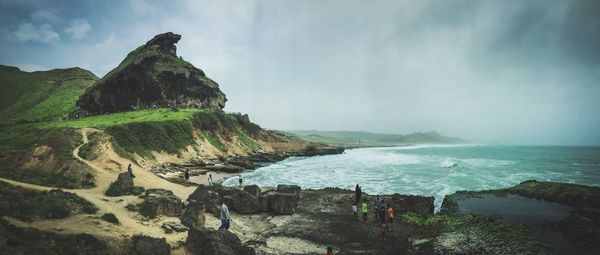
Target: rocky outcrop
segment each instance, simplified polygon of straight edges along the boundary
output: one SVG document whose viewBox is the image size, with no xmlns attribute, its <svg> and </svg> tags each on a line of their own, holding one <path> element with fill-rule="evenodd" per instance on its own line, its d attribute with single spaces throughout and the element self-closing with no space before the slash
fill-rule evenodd
<svg viewBox="0 0 600 255">
<path fill-rule="evenodd" d="M 205 213 L 205 204 L 201 203 L 194 200 L 187 200 L 188 204 L 186 205 L 180 218 L 183 225 L 189 228 L 194 227 L 205 227 L 206 218 Z"/>
<path fill-rule="evenodd" d="M 298 204 L 299 199 L 301 190 L 299 186 L 295 185 L 278 185 L 276 191 L 268 191 L 260 195 L 260 205 L 262 210 L 267 212 L 271 212 L 275 214 L 284 215 L 289 214 L 293 214 Z"/>
<path fill-rule="evenodd" d="M 246 192 L 247 192 L 256 197 L 260 196 L 261 192 L 261 190 L 259 186 L 257 185 L 246 185 L 248 186 L 244 186 L 243 190 Z"/>
<path fill-rule="evenodd" d="M 259 212 L 261 208 L 257 197 L 245 191 L 238 189 L 239 188 L 226 187 L 221 190 L 221 195 L 231 210 L 233 210 L 243 214 L 249 214 Z"/>
<path fill-rule="evenodd" d="M 208 187 L 201 185 L 189 196 L 187 200 L 190 204 L 197 203 L 204 205 L 206 212 L 211 213 L 217 216 L 220 212 L 221 198 L 218 192 L 220 186 L 215 186 L 215 189 L 209 189 Z"/>
<path fill-rule="evenodd" d="M 186 226 L 182 224 L 178 223 L 174 221 L 168 221 L 163 223 L 161 227 L 164 229 L 165 233 L 172 233 L 173 231 L 178 232 L 184 232 L 189 230 L 189 227 Z"/>
<path fill-rule="evenodd" d="M 191 254 L 202 255 L 252 255 L 256 254 L 253 248 L 242 245 L 240 239 L 232 233 L 228 231 L 220 231 L 206 228 L 196 227 L 192 227 L 188 233 L 187 241 L 186 241 L 188 250 Z"/>
<path fill-rule="evenodd" d="M 163 189 L 148 189 L 145 194 L 144 201 L 140 207 L 140 213 L 147 217 L 153 218 L 159 215 L 174 216 L 178 216 L 182 213 L 183 209 L 183 205 L 180 199 L 171 191 Z"/>
<path fill-rule="evenodd" d="M 116 189 L 122 194 L 130 193 L 133 190 L 134 186 L 133 177 L 132 179 L 128 172 L 124 172 L 119 174 L 117 179 L 114 185 L 115 185 Z"/>
<path fill-rule="evenodd" d="M 77 106 L 91 113 L 107 113 L 149 108 L 168 107 L 190 108 L 221 109 L 225 106 L 226 98 L 219 88 L 218 84 L 207 77 L 204 72 L 176 55 L 176 43 L 181 39 L 180 35 L 169 32 L 157 35 L 145 44 L 130 52 L 121 63 L 93 86 L 87 89 L 77 102 Z"/>
<path fill-rule="evenodd" d="M 167 255 L 171 254 L 171 248 L 169 244 L 167 244 L 166 239 L 162 237 L 162 239 L 145 236 L 137 235 L 132 237 L 133 248 L 136 254 L 145 255 Z"/>
</svg>

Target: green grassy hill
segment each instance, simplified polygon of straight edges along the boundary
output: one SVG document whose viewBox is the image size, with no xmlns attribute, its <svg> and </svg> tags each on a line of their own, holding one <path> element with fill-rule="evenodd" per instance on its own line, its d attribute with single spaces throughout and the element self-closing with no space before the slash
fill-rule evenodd
<svg viewBox="0 0 600 255">
<path fill-rule="evenodd" d="M 30 122 L 41 121 L 55 120 L 65 116 L 77 109 L 75 103 L 87 88 L 93 85 L 99 78 L 89 71 L 80 68 L 58 69 L 47 71 L 26 72 L 14 67 L 0 65 L 0 123 Z"/>
<path fill-rule="evenodd" d="M 359 131 L 329 131 L 307 130 L 292 130 L 287 132 L 295 135 L 306 141 L 322 143 L 339 146 L 349 147 L 366 146 L 388 146 L 414 144 L 451 144 L 468 143 L 468 141 L 459 138 L 443 136 L 436 132 L 419 132 L 406 135 L 396 134 L 384 134 Z"/>
</svg>

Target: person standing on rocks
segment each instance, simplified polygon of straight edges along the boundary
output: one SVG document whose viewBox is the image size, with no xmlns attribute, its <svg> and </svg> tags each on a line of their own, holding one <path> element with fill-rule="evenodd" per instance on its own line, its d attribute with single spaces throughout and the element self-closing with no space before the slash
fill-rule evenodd
<svg viewBox="0 0 600 255">
<path fill-rule="evenodd" d="M 388 227 L 388 231 L 392 231 L 392 227 L 394 220 L 394 211 L 392 207 L 391 207 L 389 203 L 387 206 L 388 207 L 387 209 Z"/>
<path fill-rule="evenodd" d="M 214 187 L 213 186 L 213 181 L 212 176 L 213 175 L 209 174 L 208 181 L 207 181 L 209 189 L 210 188 Z"/>
<path fill-rule="evenodd" d="M 219 230 L 228 230 L 230 225 L 230 215 L 229 210 L 225 202 L 223 202 L 221 208 L 220 221 L 221 219 L 222 224 L 219 228 Z"/>
<path fill-rule="evenodd" d="M 132 165 L 130 163 L 128 166 L 128 171 L 129 175 L 131 178 L 135 178 L 135 174 L 134 176 L 132 169 Z"/>
<path fill-rule="evenodd" d="M 189 172 L 189 171 L 190 170 L 186 169 L 184 174 L 184 178 L 187 186 L 188 182 L 189 184 L 189 177 L 190 179 Z"/>
<path fill-rule="evenodd" d="M 239 182 L 239 186 L 242 186 L 243 181 L 242 176 L 243 175 L 239 175 L 238 178 Z"/>
<path fill-rule="evenodd" d="M 375 207 L 374 214 L 375 214 L 374 217 L 373 222 L 378 222 L 380 213 L 380 207 L 381 207 L 380 203 L 380 199 L 379 195 L 377 195 L 374 204 L 374 209 Z"/>
<path fill-rule="evenodd" d="M 355 202 L 352 207 L 352 209 L 354 220 L 355 222 L 359 222 L 358 212 L 357 205 Z"/>
<path fill-rule="evenodd" d="M 385 223 L 386 221 L 386 207 L 383 199 L 382 198 L 380 202 L 379 215 L 379 223 Z"/>
<path fill-rule="evenodd" d="M 361 202 L 361 195 L 362 191 L 358 183 L 355 188 L 355 203 L 358 204 Z"/>
<path fill-rule="evenodd" d="M 367 201 L 365 201 L 367 200 L 363 201 L 361 207 L 361 211 L 363 215 L 363 224 L 366 224 L 367 219 L 368 209 Z"/>
<path fill-rule="evenodd" d="M 333 252 L 333 248 L 331 247 L 327 247 L 327 253 L 326 251 L 325 255 L 335 255 Z"/>
</svg>

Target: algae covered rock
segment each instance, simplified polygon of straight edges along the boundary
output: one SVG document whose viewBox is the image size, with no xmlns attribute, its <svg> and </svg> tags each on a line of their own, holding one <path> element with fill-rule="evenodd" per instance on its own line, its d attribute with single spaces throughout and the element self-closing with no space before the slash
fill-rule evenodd
<svg viewBox="0 0 600 255">
<path fill-rule="evenodd" d="M 225 106 L 226 98 L 223 92 L 219 89 L 219 85 L 207 77 L 204 72 L 176 55 L 176 43 L 181 39 L 180 35 L 169 32 L 157 35 L 146 43 L 128 54 L 126 58 L 115 68 L 93 86 L 87 89 L 77 102 L 77 106 L 93 114 L 117 112 L 139 109 L 167 107 L 217 109 L 221 109 Z"/>
</svg>

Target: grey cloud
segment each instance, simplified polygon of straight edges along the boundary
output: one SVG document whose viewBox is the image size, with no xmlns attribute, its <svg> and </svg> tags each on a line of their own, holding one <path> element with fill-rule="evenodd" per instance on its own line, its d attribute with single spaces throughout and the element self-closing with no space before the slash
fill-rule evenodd
<svg viewBox="0 0 600 255">
<path fill-rule="evenodd" d="M 23 42 L 34 41 L 45 43 L 51 43 L 56 42 L 60 40 L 60 35 L 54 31 L 53 26 L 47 23 L 44 23 L 40 25 L 35 25 L 31 23 L 22 23 L 17 29 L 14 33 L 17 39 Z"/>
</svg>

